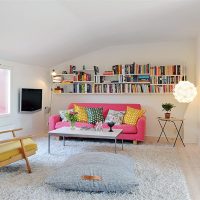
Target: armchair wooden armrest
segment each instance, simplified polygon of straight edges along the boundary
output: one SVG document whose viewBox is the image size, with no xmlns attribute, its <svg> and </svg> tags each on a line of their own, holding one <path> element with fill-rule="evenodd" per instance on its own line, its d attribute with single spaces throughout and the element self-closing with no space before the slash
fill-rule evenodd
<svg viewBox="0 0 200 200">
<path fill-rule="evenodd" d="M 0 134 L 12 132 L 13 137 L 16 137 L 15 132 L 15 131 L 19 131 L 23 129 L 22 128 L 18 128 L 16 129 L 12 129 L 1 131 L 0 130 Z"/>
<path fill-rule="evenodd" d="M 29 138 L 32 138 L 32 136 L 26 136 L 22 137 L 17 137 L 10 139 L 6 140 L 2 140 L 1 139 L 0 144 L 10 142 L 18 141 Z"/>
</svg>

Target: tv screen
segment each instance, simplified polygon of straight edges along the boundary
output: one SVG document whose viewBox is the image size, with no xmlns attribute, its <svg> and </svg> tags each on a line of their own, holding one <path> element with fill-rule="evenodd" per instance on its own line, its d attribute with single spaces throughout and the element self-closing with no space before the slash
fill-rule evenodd
<svg viewBox="0 0 200 200">
<path fill-rule="evenodd" d="M 32 111 L 41 110 L 42 108 L 42 89 L 34 89 L 26 88 L 22 88 L 20 92 L 20 112 L 27 111 L 31 112 Z"/>
</svg>

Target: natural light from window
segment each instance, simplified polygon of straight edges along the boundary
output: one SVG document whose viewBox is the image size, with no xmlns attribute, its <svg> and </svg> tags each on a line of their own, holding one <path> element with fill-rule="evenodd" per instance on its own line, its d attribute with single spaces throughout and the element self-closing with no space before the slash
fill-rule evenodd
<svg viewBox="0 0 200 200">
<path fill-rule="evenodd" d="M 2 115 L 9 114 L 10 112 L 10 73 L 11 75 L 10 69 L 2 68 L 0 68 L 0 116 Z"/>
</svg>

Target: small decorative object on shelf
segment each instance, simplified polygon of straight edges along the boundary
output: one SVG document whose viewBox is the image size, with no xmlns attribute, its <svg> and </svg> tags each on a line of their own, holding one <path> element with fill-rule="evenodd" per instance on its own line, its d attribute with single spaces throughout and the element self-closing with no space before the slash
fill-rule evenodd
<svg viewBox="0 0 200 200">
<path fill-rule="evenodd" d="M 75 129 L 75 123 L 78 119 L 77 116 L 77 112 L 67 112 L 66 114 L 66 118 L 70 121 L 71 125 L 70 123 L 71 126 L 70 126 L 72 130 Z"/>
<path fill-rule="evenodd" d="M 173 110 L 171 109 L 175 107 L 173 104 L 169 103 L 166 103 L 162 104 L 163 111 L 166 111 L 165 115 L 165 119 L 169 119 L 170 117 L 170 111 Z"/>
<path fill-rule="evenodd" d="M 115 122 L 109 122 L 107 123 L 110 128 L 109 132 L 113 132 L 112 128 L 115 124 Z"/>
<path fill-rule="evenodd" d="M 54 88 L 54 93 L 59 94 L 63 93 L 64 92 L 63 88 L 59 87 L 61 86 L 56 86 L 58 87 Z"/>
<path fill-rule="evenodd" d="M 63 79 L 62 76 L 58 75 L 54 75 L 56 76 L 53 76 L 53 83 L 61 83 Z"/>
<path fill-rule="evenodd" d="M 105 71 L 104 70 L 103 75 L 114 75 L 114 71 L 107 71 L 109 70 Z"/>
<path fill-rule="evenodd" d="M 56 76 L 56 73 L 54 69 L 53 69 L 51 73 L 52 76 Z"/>
<path fill-rule="evenodd" d="M 71 74 L 75 73 L 76 69 L 76 66 L 70 65 L 70 74 Z"/>
<path fill-rule="evenodd" d="M 62 71 L 62 74 L 68 74 L 67 71 Z"/>
<path fill-rule="evenodd" d="M 94 66 L 94 72 L 96 76 L 99 72 L 99 68 L 96 66 Z"/>
</svg>

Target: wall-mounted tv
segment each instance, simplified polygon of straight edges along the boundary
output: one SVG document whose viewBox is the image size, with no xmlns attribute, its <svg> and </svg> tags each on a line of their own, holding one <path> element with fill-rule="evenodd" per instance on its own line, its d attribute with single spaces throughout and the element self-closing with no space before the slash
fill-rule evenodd
<svg viewBox="0 0 200 200">
<path fill-rule="evenodd" d="M 20 109 L 19 107 L 20 112 L 30 112 L 37 111 L 42 109 L 42 89 L 23 88 L 21 88 L 20 91 Z"/>
</svg>

